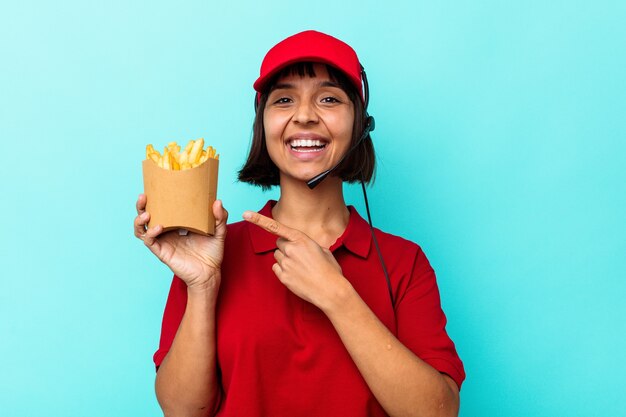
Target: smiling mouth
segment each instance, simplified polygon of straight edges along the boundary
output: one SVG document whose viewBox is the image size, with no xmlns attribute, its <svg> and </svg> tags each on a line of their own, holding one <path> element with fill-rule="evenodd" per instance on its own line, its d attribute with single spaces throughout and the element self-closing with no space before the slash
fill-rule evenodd
<svg viewBox="0 0 626 417">
<path fill-rule="evenodd" d="M 306 153 L 307 152 L 318 152 L 324 149 L 327 145 L 326 143 L 320 140 L 304 139 L 293 139 L 288 144 L 293 151 Z"/>
</svg>

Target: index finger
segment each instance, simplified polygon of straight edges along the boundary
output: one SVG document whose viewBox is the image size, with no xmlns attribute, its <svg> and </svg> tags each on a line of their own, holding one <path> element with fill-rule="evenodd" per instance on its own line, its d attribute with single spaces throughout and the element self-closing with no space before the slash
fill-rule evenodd
<svg viewBox="0 0 626 417">
<path fill-rule="evenodd" d="M 273 219 L 267 217 L 256 212 L 250 211 L 245 211 L 243 214 L 243 218 L 249 222 L 255 224 L 269 232 L 277 236 L 281 237 L 290 241 L 294 241 L 300 237 L 300 233 L 298 230 L 290 228 Z"/>
</svg>

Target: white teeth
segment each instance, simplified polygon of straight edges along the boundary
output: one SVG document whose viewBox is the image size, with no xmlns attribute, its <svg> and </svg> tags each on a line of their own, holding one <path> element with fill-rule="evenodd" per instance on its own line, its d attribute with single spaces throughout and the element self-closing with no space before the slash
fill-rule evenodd
<svg viewBox="0 0 626 417">
<path fill-rule="evenodd" d="M 322 141 L 318 140 L 302 139 L 295 139 L 290 142 L 290 146 L 293 147 L 319 147 L 324 145 Z"/>
</svg>

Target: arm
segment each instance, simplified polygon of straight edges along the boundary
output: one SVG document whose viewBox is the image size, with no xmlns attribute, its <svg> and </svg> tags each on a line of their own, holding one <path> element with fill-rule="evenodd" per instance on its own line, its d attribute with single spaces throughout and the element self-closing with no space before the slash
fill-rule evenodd
<svg viewBox="0 0 626 417">
<path fill-rule="evenodd" d="M 214 413 L 218 397 L 219 384 L 217 380 L 216 363 L 215 308 L 215 290 L 210 288 L 196 289 L 188 287 L 186 310 L 176 335 L 169 351 L 158 370 L 155 385 L 157 398 L 166 417 L 184 416 L 208 416 Z"/>
<path fill-rule="evenodd" d="M 334 298 L 323 310 L 333 324 L 348 351 L 372 392 L 390 416 L 457 416 L 459 407 L 459 392 L 455 382 L 446 375 L 442 374 L 420 359 L 400 342 L 379 320 L 342 275 L 335 278 L 344 283 Z"/>
</svg>

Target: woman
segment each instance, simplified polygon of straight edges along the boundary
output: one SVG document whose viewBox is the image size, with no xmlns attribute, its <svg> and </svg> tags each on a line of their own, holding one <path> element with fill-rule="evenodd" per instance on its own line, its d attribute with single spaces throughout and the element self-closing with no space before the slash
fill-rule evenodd
<svg viewBox="0 0 626 417">
<path fill-rule="evenodd" d="M 213 205 L 217 231 L 213 237 L 162 232 L 160 225 L 146 230 L 149 219 L 144 194 L 138 198 L 134 232 L 175 274 L 165 310 L 159 350 L 155 353 L 157 398 L 167 416 L 299 416 L 401 416 L 457 416 L 460 386 L 465 376 L 461 362 L 447 333 L 434 274 L 421 249 L 412 242 L 376 230 L 374 240 L 366 222 L 343 201 L 342 182 L 370 181 L 374 168 L 374 152 L 369 134 L 361 67 L 355 52 L 340 40 L 315 31 L 306 31 L 285 39 L 268 52 L 261 67 L 261 75 L 255 83 L 257 109 L 252 147 L 247 161 L 239 174 L 240 180 L 263 187 L 280 186 L 280 200 L 268 202 L 260 212 L 244 212 L 244 221 L 226 225 L 228 215 L 219 200 Z M 313 189 L 306 184 L 311 178 L 330 169 L 331 173 Z M 378 243 L 389 278 L 376 252 Z"/>
</svg>

